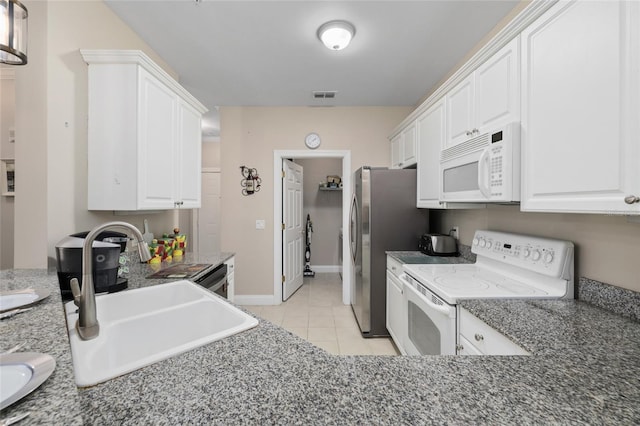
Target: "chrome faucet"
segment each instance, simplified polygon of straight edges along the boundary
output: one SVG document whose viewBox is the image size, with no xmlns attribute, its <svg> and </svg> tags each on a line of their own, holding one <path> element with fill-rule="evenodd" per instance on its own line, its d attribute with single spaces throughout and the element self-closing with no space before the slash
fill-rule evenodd
<svg viewBox="0 0 640 426">
<path fill-rule="evenodd" d="M 82 284 L 81 288 L 76 277 L 70 281 L 70 285 L 74 298 L 74 302 L 78 307 L 79 318 L 76 323 L 76 329 L 79 335 L 82 340 L 91 340 L 99 335 L 99 325 L 97 316 L 94 283 L 93 282 L 93 253 L 92 249 L 93 243 L 97 236 L 103 231 L 109 228 L 115 227 L 126 228 L 133 232 L 138 242 L 138 249 L 141 261 L 146 261 L 151 258 L 149 248 L 147 244 L 144 240 L 141 232 L 134 226 L 126 222 L 116 221 L 103 224 L 91 230 L 85 238 L 82 255 Z"/>
</svg>

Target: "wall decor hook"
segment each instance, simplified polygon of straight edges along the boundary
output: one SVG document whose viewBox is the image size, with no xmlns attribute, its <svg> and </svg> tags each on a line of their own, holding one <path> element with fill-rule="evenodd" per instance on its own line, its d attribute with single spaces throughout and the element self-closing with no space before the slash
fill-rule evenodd
<svg viewBox="0 0 640 426">
<path fill-rule="evenodd" d="M 243 196 L 247 196 L 259 191 L 261 186 L 261 178 L 259 177 L 257 169 L 247 167 L 243 165 L 240 168 L 243 179 L 241 180 L 242 192 Z"/>
</svg>

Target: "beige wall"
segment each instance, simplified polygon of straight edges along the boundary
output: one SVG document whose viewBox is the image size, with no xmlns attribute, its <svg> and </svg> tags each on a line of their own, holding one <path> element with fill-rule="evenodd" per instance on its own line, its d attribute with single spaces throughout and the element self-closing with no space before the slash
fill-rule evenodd
<svg viewBox="0 0 640 426">
<path fill-rule="evenodd" d="M 519 212 L 519 206 L 501 206 L 495 205 L 482 210 L 467 210 L 431 211 L 431 227 L 437 232 L 447 233 L 452 226 L 459 226 L 461 232 L 460 239 L 463 244 L 470 245 L 476 229 L 486 229 L 527 234 L 572 241 L 576 248 L 576 277 L 585 277 L 640 292 L 640 275 L 638 271 L 638 262 L 640 258 L 640 223 L 629 223 L 625 217 L 583 214 L 534 213 Z"/>
<path fill-rule="evenodd" d="M 207 141 L 203 140 L 202 147 L 202 168 L 216 168 L 220 167 L 220 141 Z"/>
<path fill-rule="evenodd" d="M 25 4 L 29 11 L 28 54 L 29 63 L 25 66 L 16 67 L 16 145 L 15 149 L 17 190 L 15 195 L 14 266 L 22 268 L 35 268 L 47 266 L 47 129 L 47 30 L 48 26 L 47 17 L 49 2 L 26 1 Z"/>
<path fill-rule="evenodd" d="M 313 230 L 311 246 L 311 265 L 334 266 L 339 265 L 338 252 L 338 241 L 339 231 L 342 226 L 342 193 L 338 191 L 319 191 L 319 182 L 325 182 L 328 175 L 342 176 L 342 160 L 333 158 L 319 158 L 317 159 L 299 159 L 294 161 L 303 166 L 303 176 L 304 180 L 303 191 L 303 206 L 304 220 L 309 213 L 313 226 Z"/>
<path fill-rule="evenodd" d="M 16 148 L 16 179 L 21 185 L 16 195 L 15 248 L 15 268 L 38 268 L 47 266 L 47 258 L 55 257 L 54 247 L 59 240 L 70 233 L 89 229 L 97 224 L 111 220 L 125 220 L 141 228 L 143 216 L 116 216 L 111 212 L 87 212 L 87 66 L 82 59 L 78 49 L 141 49 L 175 78 L 175 72 L 108 8 L 100 0 L 84 1 L 25 1 L 29 12 L 29 63 L 23 67 L 16 67 L 16 131 L 20 141 Z M 171 211 L 148 216 L 152 232 L 161 233 L 173 228 L 177 222 L 177 213 Z"/>
<path fill-rule="evenodd" d="M 379 166 L 390 164 L 390 150 L 387 135 L 410 112 L 411 108 L 401 107 L 346 107 L 324 108 L 296 107 L 220 107 L 221 120 L 222 220 L 221 250 L 236 252 L 236 293 L 240 295 L 273 295 L 273 241 L 273 150 L 304 150 L 304 136 L 311 131 L 318 132 L 322 139 L 320 150 L 351 150 L 352 171 L 363 165 Z M 263 180 L 261 191 L 251 196 L 241 196 L 239 168 L 242 164 L 256 168 Z M 265 219 L 267 226 L 265 230 L 255 230 L 255 219 Z"/>
<path fill-rule="evenodd" d="M 10 142 L 9 131 L 11 128 L 15 128 L 15 82 L 13 69 L 9 67 L 0 68 L 0 158 L 5 159 L 10 159 L 15 158 L 14 150 L 15 144 Z M 13 266 L 14 212 L 14 197 L 0 195 L 0 269 L 8 269 Z M 6 191 L 6 188 L 1 188 L 0 193 Z M 0 183 L 5 181 L 0 177 Z"/>
</svg>

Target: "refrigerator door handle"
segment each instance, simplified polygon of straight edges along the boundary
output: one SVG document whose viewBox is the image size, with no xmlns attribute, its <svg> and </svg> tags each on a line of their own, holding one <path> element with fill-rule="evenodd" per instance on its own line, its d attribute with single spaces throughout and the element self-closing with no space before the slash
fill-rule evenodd
<svg viewBox="0 0 640 426">
<path fill-rule="evenodd" d="M 349 231 L 350 239 L 350 243 L 351 255 L 354 265 L 356 260 L 357 254 L 357 240 L 354 236 L 354 231 L 357 235 L 357 225 L 358 221 L 357 220 L 358 208 L 356 195 L 354 194 L 352 198 L 351 208 L 350 213 L 350 233 Z M 356 215 L 355 222 L 353 217 L 354 212 Z"/>
</svg>

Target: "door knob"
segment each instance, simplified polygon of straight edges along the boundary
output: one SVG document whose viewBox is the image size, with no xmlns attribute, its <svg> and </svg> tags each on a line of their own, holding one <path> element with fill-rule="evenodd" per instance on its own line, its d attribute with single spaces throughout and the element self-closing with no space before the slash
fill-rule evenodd
<svg viewBox="0 0 640 426">
<path fill-rule="evenodd" d="M 625 196 L 624 200 L 626 204 L 632 204 L 640 202 L 640 197 L 634 195 L 630 195 L 626 197 Z"/>
</svg>

